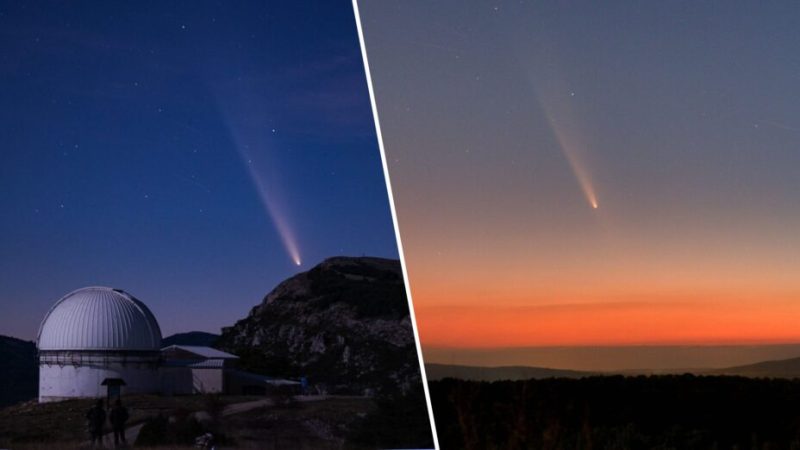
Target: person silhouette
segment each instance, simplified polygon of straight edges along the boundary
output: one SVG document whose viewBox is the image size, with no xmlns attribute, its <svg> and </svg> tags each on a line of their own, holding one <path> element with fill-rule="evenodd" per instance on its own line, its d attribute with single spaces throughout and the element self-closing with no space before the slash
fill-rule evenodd
<svg viewBox="0 0 800 450">
<path fill-rule="evenodd" d="M 300 387 L 301 395 L 306 395 L 308 394 L 309 386 L 308 379 L 305 375 L 300 378 Z"/>
<path fill-rule="evenodd" d="M 125 425 L 129 417 L 128 410 L 122 404 L 120 399 L 117 399 L 114 406 L 111 410 L 109 416 L 109 420 L 111 424 L 114 435 L 114 442 L 115 446 L 119 446 L 120 442 L 126 445 L 125 430 Z"/>
<path fill-rule="evenodd" d="M 106 417 L 106 413 L 103 407 L 103 400 L 97 400 L 96 405 L 87 411 L 86 416 L 92 447 L 98 444 L 102 447 L 103 443 L 103 429 Z"/>
</svg>

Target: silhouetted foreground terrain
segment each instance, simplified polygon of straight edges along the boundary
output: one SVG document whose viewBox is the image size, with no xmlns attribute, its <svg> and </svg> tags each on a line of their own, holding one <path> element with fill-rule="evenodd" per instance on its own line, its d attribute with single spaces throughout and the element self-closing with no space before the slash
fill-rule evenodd
<svg viewBox="0 0 800 450">
<path fill-rule="evenodd" d="M 520 381 L 479 382 L 448 379 L 430 383 L 432 403 L 441 447 L 445 449 L 775 449 L 800 449 L 800 380 L 762 379 L 722 376 L 612 376 L 571 379 L 558 378 Z"/>
</svg>

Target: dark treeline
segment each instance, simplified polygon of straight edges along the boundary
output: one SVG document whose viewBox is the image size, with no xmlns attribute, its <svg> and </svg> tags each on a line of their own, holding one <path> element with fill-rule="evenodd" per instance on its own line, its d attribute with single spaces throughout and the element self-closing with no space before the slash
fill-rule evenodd
<svg viewBox="0 0 800 450">
<path fill-rule="evenodd" d="M 738 377 L 682 375 L 678 376 L 601 376 L 578 379 L 549 379 L 518 381 L 478 382 L 448 379 L 430 383 L 432 403 L 440 442 L 443 449 L 714 449 L 800 449 L 800 380 L 768 379 L 751 379 Z"/>
</svg>

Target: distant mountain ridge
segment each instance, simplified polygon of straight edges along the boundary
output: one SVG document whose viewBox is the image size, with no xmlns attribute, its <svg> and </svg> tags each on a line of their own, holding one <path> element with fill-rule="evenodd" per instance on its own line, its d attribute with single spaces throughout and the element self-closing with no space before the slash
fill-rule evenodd
<svg viewBox="0 0 800 450">
<path fill-rule="evenodd" d="M 221 335 L 199 331 L 189 331 L 191 332 L 177 333 L 162 339 L 162 348 L 173 345 L 202 346 L 213 347 Z"/>
<path fill-rule="evenodd" d="M 36 346 L 34 342 L 21 340 L 16 338 L 0 335 L 0 376 L 3 380 L 0 384 L 0 408 L 11 404 L 36 398 L 38 394 L 38 362 L 36 356 Z"/>
<path fill-rule="evenodd" d="M 428 381 L 433 381 L 451 378 L 472 381 L 487 381 L 539 379 L 552 378 L 578 378 L 607 375 L 639 376 L 677 374 L 690 373 L 696 375 L 704 375 L 717 376 L 721 375 L 746 377 L 751 378 L 782 378 L 787 379 L 800 378 L 800 357 L 790 359 L 767 361 L 745 365 L 716 369 L 682 369 L 651 371 L 646 369 L 634 370 L 596 372 L 526 366 L 506 366 L 490 367 L 440 364 L 433 363 L 425 364 Z"/>
<path fill-rule="evenodd" d="M 580 378 L 602 374 L 595 372 L 546 368 L 530 366 L 510 366 L 488 367 L 456 365 L 432 364 L 425 364 L 427 379 L 432 381 L 450 378 L 474 381 L 522 380 L 529 379 L 560 378 Z"/>
<path fill-rule="evenodd" d="M 800 357 L 794 358 L 780 360 L 766 361 L 752 364 L 712 370 L 704 371 L 703 374 L 741 376 L 753 378 L 800 378 Z"/>
</svg>

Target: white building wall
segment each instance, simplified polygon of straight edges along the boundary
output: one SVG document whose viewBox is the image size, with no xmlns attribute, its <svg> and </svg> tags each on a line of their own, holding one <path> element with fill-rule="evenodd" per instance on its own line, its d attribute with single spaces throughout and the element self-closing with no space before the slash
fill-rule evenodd
<svg viewBox="0 0 800 450">
<path fill-rule="evenodd" d="M 160 392 L 160 383 L 158 367 L 152 364 L 140 363 L 128 363 L 124 365 L 119 363 L 111 363 L 105 366 L 97 365 L 76 365 L 40 364 L 39 402 L 45 402 L 56 401 L 79 397 L 105 398 L 108 389 L 100 384 L 107 378 L 122 378 L 127 385 L 122 386 L 122 394 L 133 394 L 156 393 Z"/>
<path fill-rule="evenodd" d="M 192 368 L 192 374 L 194 393 L 223 393 L 223 370 L 220 368 Z"/>
</svg>

